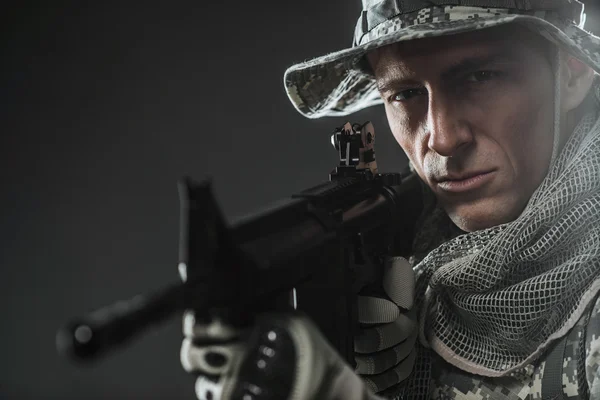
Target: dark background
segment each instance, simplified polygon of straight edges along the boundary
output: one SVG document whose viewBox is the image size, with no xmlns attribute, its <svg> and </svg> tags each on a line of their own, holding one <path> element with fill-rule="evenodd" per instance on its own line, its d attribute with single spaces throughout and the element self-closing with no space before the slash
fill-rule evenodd
<svg viewBox="0 0 600 400">
<path fill-rule="evenodd" d="M 80 369 L 55 355 L 55 330 L 72 316 L 177 280 L 178 204 L 176 180 L 185 173 L 197 178 L 212 176 L 217 197 L 230 222 L 267 203 L 323 181 L 336 162 L 336 153 L 329 144 L 329 133 L 346 119 L 305 120 L 288 102 L 282 83 L 283 70 L 294 63 L 348 46 L 360 6 L 358 0 L 304 0 L 265 7 L 265 3 L 236 0 L 205 6 L 200 2 L 179 6 L 145 2 L 124 4 L 77 1 L 41 5 L 21 2 L 21 9 L 4 9 L 2 18 L 0 72 L 0 268 L 0 399 L 193 399 L 193 378 L 185 374 L 179 365 L 180 322 L 177 318 L 92 366 Z M 379 170 L 396 171 L 406 162 L 402 151 L 390 135 L 382 110 L 371 109 L 352 116 L 352 121 L 373 120 L 378 136 Z M 600 31 L 591 17 L 587 28 Z M 598 5 L 588 10 L 593 18 L 598 12 Z"/>
</svg>

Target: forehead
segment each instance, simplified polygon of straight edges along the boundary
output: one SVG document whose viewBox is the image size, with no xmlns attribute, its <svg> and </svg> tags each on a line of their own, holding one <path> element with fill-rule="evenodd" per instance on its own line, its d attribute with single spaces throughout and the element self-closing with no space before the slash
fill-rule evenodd
<svg viewBox="0 0 600 400">
<path fill-rule="evenodd" d="M 367 56 L 370 66 L 377 77 L 391 73 L 398 74 L 406 73 L 410 70 L 424 66 L 433 68 L 455 62 L 463 58 L 474 57 L 484 57 L 494 53 L 509 58 L 514 58 L 531 53 L 545 53 L 549 46 L 547 41 L 540 36 L 518 25 L 508 25 L 466 33 L 421 39 L 392 44 L 370 52 Z"/>
</svg>

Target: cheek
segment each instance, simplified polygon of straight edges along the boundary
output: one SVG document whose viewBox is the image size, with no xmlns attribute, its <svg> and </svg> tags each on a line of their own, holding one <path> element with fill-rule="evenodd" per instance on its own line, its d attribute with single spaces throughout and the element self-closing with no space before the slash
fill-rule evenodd
<svg viewBox="0 0 600 400">
<path fill-rule="evenodd" d="M 418 156 L 421 154 L 425 154 L 418 139 L 418 129 L 412 129 L 410 123 L 410 117 L 396 118 L 386 110 L 389 126 L 397 142 L 403 150 L 414 169 L 423 182 L 427 182 L 427 178 L 424 172 L 424 156 Z"/>
<path fill-rule="evenodd" d="M 517 175 L 517 179 L 526 181 L 528 185 L 538 185 L 541 181 L 547 170 L 551 156 L 553 144 L 553 92 L 534 87 L 529 93 L 537 93 L 537 96 L 525 95 L 521 92 L 520 101 L 513 102 L 511 106 L 505 105 L 513 111 L 505 116 L 502 131 L 508 133 L 504 140 L 499 137 L 499 141 L 504 141 L 503 146 L 514 171 Z M 518 98 L 513 95 L 513 99 Z"/>
<path fill-rule="evenodd" d="M 417 126 L 412 126 L 417 124 L 416 118 L 408 113 L 398 110 L 389 105 L 386 104 L 385 109 L 388 123 L 393 135 L 397 142 L 404 151 L 411 163 L 419 170 L 421 162 L 421 157 L 418 157 L 422 149 L 419 148 L 418 135 L 419 130 Z"/>
</svg>

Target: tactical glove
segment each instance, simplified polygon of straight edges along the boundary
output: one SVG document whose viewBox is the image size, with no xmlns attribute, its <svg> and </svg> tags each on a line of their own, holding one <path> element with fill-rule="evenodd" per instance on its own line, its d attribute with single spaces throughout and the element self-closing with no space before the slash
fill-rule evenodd
<svg viewBox="0 0 600 400">
<path fill-rule="evenodd" d="M 193 313 L 186 313 L 184 320 L 184 339 L 181 351 L 181 361 L 185 370 L 197 374 L 196 393 L 198 399 L 207 400 L 241 399 L 246 400 L 311 400 L 350 400 L 377 399 L 324 338 L 309 318 L 298 314 L 271 314 L 261 316 L 256 325 L 249 333 L 238 333 L 218 322 L 207 325 L 196 324 Z"/>
<path fill-rule="evenodd" d="M 363 327 L 356 336 L 354 341 L 356 366 L 355 372 L 360 375 L 373 392 L 379 393 L 403 382 L 411 373 L 415 362 L 416 352 L 415 346 L 418 333 L 415 311 L 413 307 L 414 287 L 414 272 L 407 260 L 401 257 L 392 257 L 385 262 L 382 286 L 389 299 L 370 296 L 359 296 L 358 303 L 359 321 Z"/>
</svg>

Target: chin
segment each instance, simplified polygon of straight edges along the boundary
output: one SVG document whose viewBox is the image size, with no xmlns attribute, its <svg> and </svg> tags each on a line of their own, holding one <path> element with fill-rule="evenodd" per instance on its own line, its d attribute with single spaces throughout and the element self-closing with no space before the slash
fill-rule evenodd
<svg viewBox="0 0 600 400">
<path fill-rule="evenodd" d="M 494 201 L 496 199 L 490 199 L 477 204 L 473 204 L 450 207 L 444 207 L 450 218 L 457 227 L 466 232 L 472 232 L 486 229 L 514 221 L 521 213 L 526 205 L 519 205 L 520 202 Z"/>
<path fill-rule="evenodd" d="M 465 232 L 473 232 L 490 228 L 500 224 L 492 222 L 488 220 L 487 221 L 476 218 L 465 216 L 450 215 L 450 218 L 456 226 L 460 229 Z"/>
</svg>

